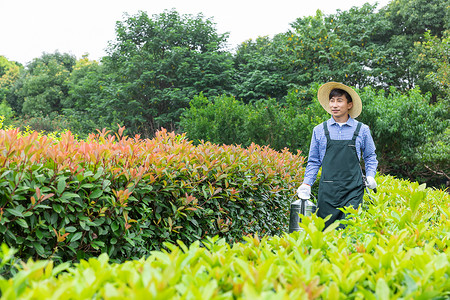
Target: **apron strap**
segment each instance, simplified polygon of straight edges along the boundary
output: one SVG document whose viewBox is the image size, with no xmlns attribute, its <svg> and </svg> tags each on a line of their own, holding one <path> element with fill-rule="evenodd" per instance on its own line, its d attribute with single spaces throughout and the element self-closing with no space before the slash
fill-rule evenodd
<svg viewBox="0 0 450 300">
<path fill-rule="evenodd" d="M 323 124 L 324 132 L 328 142 L 329 140 L 330 142 L 330 138 L 329 131 L 327 125 L 327 121 L 324 121 Z"/>
<path fill-rule="evenodd" d="M 362 123 L 360 122 L 358 122 L 355 132 L 354 132 L 352 140 L 355 141 L 356 141 L 356 139 L 359 134 L 359 133 L 361 126 Z"/>
</svg>

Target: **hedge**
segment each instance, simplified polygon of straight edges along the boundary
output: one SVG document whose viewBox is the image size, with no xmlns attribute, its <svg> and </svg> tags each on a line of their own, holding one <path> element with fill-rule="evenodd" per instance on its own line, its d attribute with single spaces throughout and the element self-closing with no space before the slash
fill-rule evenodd
<svg viewBox="0 0 450 300">
<path fill-rule="evenodd" d="M 30 261 L 19 267 L 19 272 L 11 279 L 0 278 L 0 292 L 5 299 L 46 299 L 51 297 L 66 299 L 300 299 L 448 299 L 450 295 L 450 198 L 448 193 L 386 176 L 379 176 L 379 192 L 371 195 L 372 201 L 366 195 L 364 209 L 348 210 L 351 215 L 344 230 L 335 230 L 332 226 L 324 230 L 324 220 L 313 215 L 302 219 L 302 232 L 261 237 L 255 234 L 244 237 L 244 242 L 230 244 L 217 237 L 211 237 L 186 245 L 180 241 L 175 244 L 166 244 L 166 249 L 155 251 L 148 257 L 117 264 L 110 261 L 107 253 L 75 264 L 64 263 L 55 267 L 52 261 Z M 4 246 L 0 254 L 0 266 L 10 261 L 13 252 Z"/>
<path fill-rule="evenodd" d="M 73 261 L 106 253 L 112 261 L 123 261 L 149 255 L 152 250 L 161 249 L 164 242 L 182 241 L 188 245 L 201 238 L 217 235 L 229 242 L 241 240 L 243 235 L 250 233 L 265 235 L 280 234 L 287 226 L 288 210 L 295 188 L 302 180 L 304 159 L 299 153 L 293 154 L 286 149 L 279 151 L 253 144 L 246 148 L 238 146 L 217 145 L 205 142 L 195 146 L 184 136 L 162 130 L 152 139 L 122 136 L 124 128 L 120 128 L 114 135 L 104 130 L 84 140 L 78 140 L 68 131 L 58 139 L 36 133 L 25 134 L 16 129 L 0 130 L 0 242 L 17 249 L 18 258 L 50 258 L 55 261 Z"/>
</svg>

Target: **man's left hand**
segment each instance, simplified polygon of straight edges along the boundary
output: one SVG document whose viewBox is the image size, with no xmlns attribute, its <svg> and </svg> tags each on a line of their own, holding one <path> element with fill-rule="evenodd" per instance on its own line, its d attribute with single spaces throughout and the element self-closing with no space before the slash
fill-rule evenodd
<svg viewBox="0 0 450 300">
<path fill-rule="evenodd" d="M 367 187 L 371 189 L 375 189 L 377 186 L 377 184 L 374 178 L 370 176 L 368 176 L 366 177 L 367 181 Z"/>
</svg>

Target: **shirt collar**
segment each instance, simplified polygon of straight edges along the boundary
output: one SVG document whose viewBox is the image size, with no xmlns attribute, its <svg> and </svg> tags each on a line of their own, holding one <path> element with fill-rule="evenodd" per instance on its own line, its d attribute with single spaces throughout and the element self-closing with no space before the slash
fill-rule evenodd
<svg viewBox="0 0 450 300">
<path fill-rule="evenodd" d="M 356 123 L 354 119 L 349 116 L 349 118 L 345 124 L 343 124 L 351 127 L 355 126 Z M 332 116 L 328 121 L 327 120 L 328 125 L 337 125 L 337 123 Z"/>
</svg>

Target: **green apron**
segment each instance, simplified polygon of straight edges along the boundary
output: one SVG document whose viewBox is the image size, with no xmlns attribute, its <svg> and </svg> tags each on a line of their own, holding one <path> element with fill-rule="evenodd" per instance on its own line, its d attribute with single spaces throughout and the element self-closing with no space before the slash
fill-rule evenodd
<svg viewBox="0 0 450 300">
<path fill-rule="evenodd" d="M 346 206 L 358 207 L 362 201 L 364 193 L 364 188 L 361 170 L 356 150 L 355 142 L 360 130 L 361 123 L 359 122 L 351 140 L 331 140 L 326 122 L 323 123 L 325 133 L 327 140 L 326 152 L 322 164 L 322 173 L 319 186 L 318 199 L 318 207 L 317 216 L 324 218 L 331 214 L 331 218 L 325 223 L 326 228 L 337 220 L 344 219 L 346 214 L 336 208 L 342 208 Z M 343 228 L 342 224 L 338 227 Z"/>
</svg>

